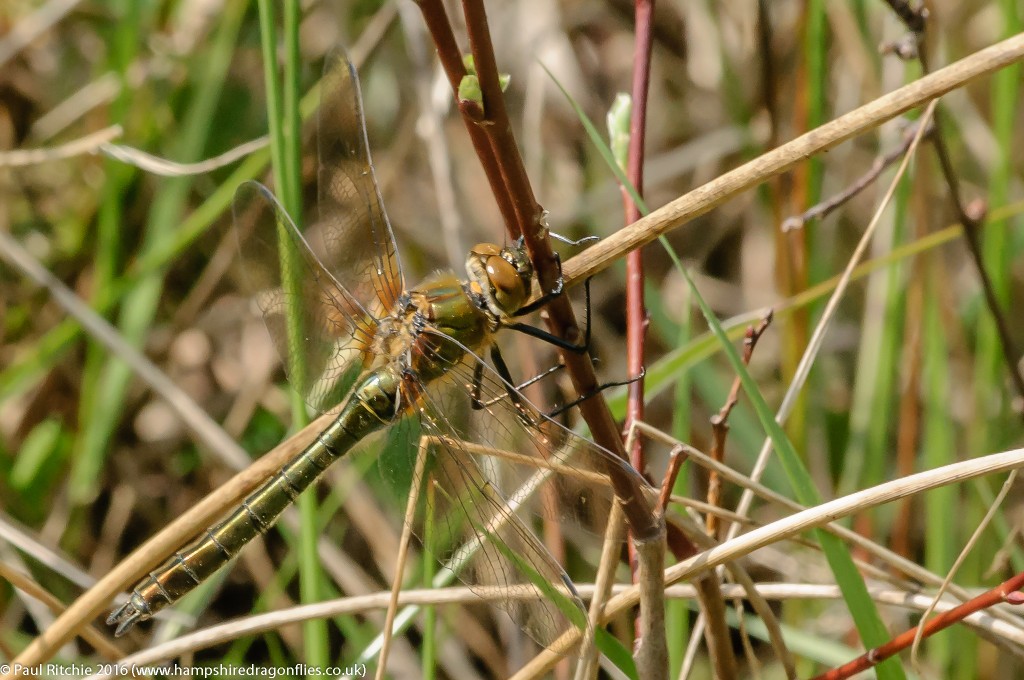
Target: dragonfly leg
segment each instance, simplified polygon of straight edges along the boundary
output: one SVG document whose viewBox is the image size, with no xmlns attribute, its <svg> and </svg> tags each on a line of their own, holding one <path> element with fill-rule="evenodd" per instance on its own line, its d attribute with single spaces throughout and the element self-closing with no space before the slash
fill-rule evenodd
<svg viewBox="0 0 1024 680">
<path fill-rule="evenodd" d="M 613 387 L 624 386 L 643 379 L 646 374 L 646 368 L 642 368 L 641 372 L 636 376 L 624 380 L 607 382 L 600 385 L 587 393 L 568 403 L 560 406 L 547 413 L 546 416 L 553 419 L 560 415 L 569 409 L 595 396 L 605 390 Z"/>
<path fill-rule="evenodd" d="M 610 388 L 628 385 L 642 379 L 646 376 L 646 368 L 643 368 L 639 375 L 624 380 L 605 382 L 585 395 L 545 413 L 546 417 L 553 419 L 582 402 Z M 471 395 L 474 411 L 489 407 L 505 398 L 509 398 L 513 392 L 495 397 L 487 401 L 481 401 L 479 391 L 479 381 L 483 371 L 482 364 L 478 363 L 474 375 L 474 391 Z M 534 376 L 515 387 L 513 391 L 518 392 L 565 368 L 565 365 L 560 363 Z"/>
<path fill-rule="evenodd" d="M 497 346 L 493 345 L 490 350 L 491 362 L 501 378 L 506 390 L 506 394 L 492 399 L 486 402 L 481 401 L 480 394 L 483 371 L 483 365 L 478 362 L 474 370 L 474 383 L 471 390 L 471 405 L 474 410 L 479 410 L 487 407 L 506 397 L 510 399 L 515 406 L 519 417 L 529 428 L 536 424 L 525 407 L 517 387 L 513 386 L 511 374 Z M 534 382 L 540 377 L 536 377 L 530 381 Z"/>
<path fill-rule="evenodd" d="M 589 235 L 575 240 L 560 234 L 554 231 L 549 229 L 548 233 L 554 239 L 571 246 L 576 247 L 594 241 L 598 241 L 601 237 L 597 235 Z"/>
<path fill-rule="evenodd" d="M 483 371 L 484 368 L 482 362 L 477 361 L 474 369 L 473 382 L 470 394 L 471 402 L 471 408 L 474 410 L 480 410 L 494 402 L 481 402 L 481 394 Z"/>
<path fill-rule="evenodd" d="M 585 324 L 584 339 L 582 343 L 573 343 L 541 329 L 527 324 L 519 323 L 513 323 L 505 324 L 505 327 L 539 339 L 561 349 L 579 354 L 583 354 L 590 349 L 591 335 L 591 307 L 590 278 L 584 281 L 585 297 Z M 544 295 L 538 302 L 548 297 Z M 527 307 L 534 307 L 534 303 Z"/>
<path fill-rule="evenodd" d="M 519 393 L 524 389 L 565 368 L 564 364 L 559 363 L 544 371 L 515 386 L 514 391 Z M 477 410 L 488 407 L 508 397 L 511 392 L 507 394 L 495 397 L 485 402 L 480 401 L 479 394 L 475 394 L 471 395 L 473 402 L 473 408 Z M 477 376 L 482 373 L 482 364 L 478 363 L 477 368 L 474 374 L 474 380 L 480 380 Z M 475 383 L 474 387 L 479 391 L 479 385 Z"/>
<path fill-rule="evenodd" d="M 533 312 L 542 307 L 563 293 L 564 289 L 564 280 L 562 276 L 561 259 L 558 253 L 554 253 L 555 260 L 559 271 L 559 275 L 553 289 L 546 293 L 536 300 L 524 306 L 515 312 L 512 316 L 522 316 Z M 549 230 L 550 236 L 555 239 L 574 247 L 593 241 L 601 240 L 598 235 L 591 235 L 575 240 L 569 238 L 561 235 L 556 232 Z M 522 245 L 523 237 L 519 237 L 518 246 Z"/>
<path fill-rule="evenodd" d="M 518 309 L 512 316 L 515 317 L 527 315 L 539 309 L 563 293 L 565 287 L 564 280 L 561 273 L 561 261 L 560 257 L 556 252 L 555 257 L 557 265 L 559 271 L 559 275 L 552 290 L 544 294 L 536 300 Z"/>
</svg>

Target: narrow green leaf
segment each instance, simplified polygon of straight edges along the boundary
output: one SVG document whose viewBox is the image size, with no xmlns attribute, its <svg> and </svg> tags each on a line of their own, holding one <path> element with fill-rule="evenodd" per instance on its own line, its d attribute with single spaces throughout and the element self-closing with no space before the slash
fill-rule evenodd
<svg viewBox="0 0 1024 680">
<path fill-rule="evenodd" d="M 762 424 L 772 441 L 799 501 L 808 507 L 821 503 L 820 495 L 809 474 L 782 428 L 776 421 L 741 359 L 715 315 L 703 299 L 689 275 L 675 256 L 673 251 L 669 249 L 677 268 L 684 276 L 698 305 L 736 373 Z M 819 529 L 815 534 L 821 545 L 864 643 L 869 648 L 881 645 L 888 640 L 888 634 L 846 547 L 840 540 Z M 648 214 L 649 210 L 625 175 L 608 147 L 601 142 L 595 128 L 582 110 L 552 75 L 554 80 L 575 110 L 582 124 L 610 168 L 629 193 L 643 214 Z M 904 675 L 898 661 L 892 658 L 876 667 L 881 678 L 902 679 Z"/>
<path fill-rule="evenodd" d="M 588 628 L 587 614 L 578 603 L 552 584 L 518 553 L 513 550 L 498 537 L 484 527 L 477 526 L 474 522 L 474 527 L 478 533 L 485 535 L 504 557 L 515 565 L 543 595 L 548 600 L 552 602 L 569 620 L 571 624 L 581 630 Z M 595 632 L 594 642 L 597 648 L 631 678 L 638 680 L 637 672 L 631 654 L 619 640 L 603 629 L 598 628 Z"/>
<path fill-rule="evenodd" d="M 26 491 L 31 487 L 49 460 L 60 452 L 59 446 L 62 426 L 58 421 L 51 419 L 46 419 L 35 426 L 25 438 L 20 449 L 17 454 L 9 476 L 9 481 L 12 487 L 20 491 Z"/>
<path fill-rule="evenodd" d="M 740 380 L 744 390 L 765 430 L 770 437 L 799 502 L 808 507 L 818 505 L 823 501 L 810 475 L 781 426 L 776 420 L 755 383 L 713 312 L 702 297 L 688 273 L 683 273 L 696 301 L 709 325 L 721 344 L 726 356 Z M 877 647 L 888 641 L 889 635 L 846 546 L 840 539 L 822 529 L 816 529 L 814 533 L 830 566 L 866 649 Z M 875 667 L 880 676 L 895 678 L 905 677 L 898 659 L 891 658 Z"/>
<path fill-rule="evenodd" d="M 483 97 L 478 77 L 473 74 L 468 74 L 461 79 L 458 90 L 458 97 L 461 102 L 471 102 L 483 108 Z"/>
</svg>

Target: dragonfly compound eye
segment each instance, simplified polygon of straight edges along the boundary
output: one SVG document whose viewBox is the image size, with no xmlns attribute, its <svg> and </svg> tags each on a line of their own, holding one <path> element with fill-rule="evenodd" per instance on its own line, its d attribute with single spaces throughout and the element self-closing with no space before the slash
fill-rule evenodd
<svg viewBox="0 0 1024 680">
<path fill-rule="evenodd" d="M 529 289 L 515 266 L 498 254 L 487 258 L 486 265 L 487 278 L 491 285 L 496 302 L 501 309 L 510 313 L 515 311 L 525 303 L 529 293 Z"/>
</svg>

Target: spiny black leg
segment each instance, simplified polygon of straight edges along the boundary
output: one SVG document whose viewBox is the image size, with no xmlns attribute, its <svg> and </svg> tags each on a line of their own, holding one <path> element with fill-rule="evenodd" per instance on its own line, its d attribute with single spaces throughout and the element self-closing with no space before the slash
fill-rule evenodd
<svg viewBox="0 0 1024 680">
<path fill-rule="evenodd" d="M 560 406 L 546 414 L 548 418 L 555 418 L 571 408 L 595 396 L 605 390 L 613 387 L 624 386 L 643 379 L 646 374 L 646 368 L 642 368 L 640 374 L 626 380 L 604 383 L 593 390 L 569 403 Z"/>
<path fill-rule="evenodd" d="M 541 329 L 526 324 L 518 323 L 505 324 L 505 327 L 542 340 L 561 349 L 579 354 L 589 351 L 591 339 L 591 307 L 590 278 L 584 281 L 585 297 L 585 327 L 584 340 L 582 344 L 572 343 Z"/>
<path fill-rule="evenodd" d="M 561 261 L 559 254 L 555 253 L 554 255 L 559 274 L 553 289 L 540 297 L 536 300 L 522 307 L 511 315 L 514 317 L 523 316 L 531 313 L 544 306 L 564 292 L 564 280 L 562 276 Z"/>
<path fill-rule="evenodd" d="M 474 410 L 480 410 L 489 404 L 483 404 L 480 398 L 481 394 L 483 372 L 484 368 L 483 363 L 478 360 L 474 368 L 473 381 L 471 392 L 471 408 Z"/>
<path fill-rule="evenodd" d="M 521 419 L 528 427 L 534 425 L 523 403 L 521 396 L 513 385 L 511 374 L 503 358 L 497 345 L 492 345 L 490 352 L 490 357 L 495 369 L 501 377 L 508 396 L 516 408 L 517 413 Z"/>
<path fill-rule="evenodd" d="M 596 241 L 600 240 L 600 236 L 596 235 L 591 235 L 583 237 L 577 240 L 573 240 L 554 231 L 549 230 L 549 235 L 556 240 L 571 246 L 576 247 L 592 241 Z"/>
<path fill-rule="evenodd" d="M 590 347 L 591 337 L 591 294 L 590 283 L 591 279 L 589 277 L 584 281 L 585 301 L 585 324 L 584 351 L 588 351 Z"/>
<path fill-rule="evenodd" d="M 559 253 L 553 253 L 559 273 L 557 280 L 553 289 L 534 301 L 516 311 L 512 316 L 516 317 L 532 313 L 560 295 L 564 290 L 564 280 L 562 276 L 561 259 Z M 600 236 L 592 235 L 573 240 L 549 229 L 548 234 L 553 238 L 569 245 L 576 247 L 588 242 L 600 240 Z M 517 246 L 522 247 L 525 238 L 521 236 L 517 241 Z"/>
<path fill-rule="evenodd" d="M 556 365 L 516 386 L 514 391 L 519 392 L 531 385 L 536 383 L 554 373 L 565 368 L 565 364 L 556 364 Z M 506 398 L 506 395 L 501 395 L 490 400 L 490 401 L 482 403 L 482 407 L 488 407 L 496 403 L 502 399 Z"/>
<path fill-rule="evenodd" d="M 515 323 L 506 325 L 505 327 L 522 333 L 529 336 L 539 339 L 560 349 L 577 353 L 582 353 L 586 351 L 586 347 L 572 343 L 548 332 L 527 324 Z"/>
</svg>

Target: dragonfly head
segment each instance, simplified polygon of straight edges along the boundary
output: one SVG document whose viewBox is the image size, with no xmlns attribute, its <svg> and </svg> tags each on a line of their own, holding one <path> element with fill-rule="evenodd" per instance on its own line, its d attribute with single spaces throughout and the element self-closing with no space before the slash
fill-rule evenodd
<svg viewBox="0 0 1024 680">
<path fill-rule="evenodd" d="M 481 295 L 489 311 L 500 319 L 511 315 L 526 303 L 530 296 L 533 273 L 533 267 L 522 245 L 518 242 L 512 246 L 500 247 L 495 244 L 485 243 L 478 244 L 471 249 L 466 261 L 466 267 L 473 291 Z"/>
</svg>

